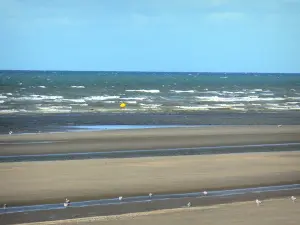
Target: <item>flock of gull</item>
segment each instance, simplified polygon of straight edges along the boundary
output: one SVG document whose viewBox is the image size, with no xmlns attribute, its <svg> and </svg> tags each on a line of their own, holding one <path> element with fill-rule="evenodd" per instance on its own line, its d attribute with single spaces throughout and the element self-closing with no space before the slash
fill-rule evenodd
<svg viewBox="0 0 300 225">
<path fill-rule="evenodd" d="M 64 207 L 68 207 L 71 204 L 69 199 L 67 198 L 66 198 L 64 203 Z M 256 199 L 255 202 L 258 205 L 256 206 L 260 206 L 262 203 L 262 201 L 258 199 Z M 296 198 L 295 196 L 291 196 L 290 198 L 295 204 Z M 119 201 L 123 201 L 123 196 L 119 196 L 118 199 Z M 189 207 L 193 206 L 192 205 L 191 201 L 190 203 L 189 201 L 186 206 Z M 203 191 L 203 195 L 205 196 L 209 193 L 207 191 Z M 153 195 L 152 193 L 148 193 L 150 194 L 148 195 L 150 199 L 151 199 Z M 5 207 L 7 206 L 5 205 L 4 205 Z"/>
</svg>

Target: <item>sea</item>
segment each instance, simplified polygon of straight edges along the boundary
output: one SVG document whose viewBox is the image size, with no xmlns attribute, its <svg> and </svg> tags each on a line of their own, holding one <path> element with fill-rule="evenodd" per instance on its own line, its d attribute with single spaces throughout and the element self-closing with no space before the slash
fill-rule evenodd
<svg viewBox="0 0 300 225">
<path fill-rule="evenodd" d="M 34 125 L 43 127 L 69 125 L 102 125 L 109 124 L 113 125 L 178 124 L 202 125 L 213 124 L 260 124 L 287 123 L 296 124 L 300 123 L 300 74 L 224 73 L 170 72 L 115 72 L 51 71 L 0 71 L 0 132 L 7 132 L 8 129 L 23 130 Z M 120 103 L 126 103 L 126 108 L 120 108 Z M 262 117 L 261 114 L 268 115 Z"/>
</svg>

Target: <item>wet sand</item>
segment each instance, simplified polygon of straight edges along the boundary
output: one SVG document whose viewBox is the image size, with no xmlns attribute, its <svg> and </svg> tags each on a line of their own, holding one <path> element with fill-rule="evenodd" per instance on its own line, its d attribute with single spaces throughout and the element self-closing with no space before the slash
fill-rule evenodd
<svg viewBox="0 0 300 225">
<path fill-rule="evenodd" d="M 131 196 L 146 195 L 150 192 L 155 193 L 175 193 L 198 192 L 203 190 L 230 189 L 242 187 L 261 186 L 296 183 L 300 183 L 300 152 L 283 152 L 279 153 L 256 153 L 200 156 L 185 156 L 142 158 L 120 159 L 100 159 L 65 161 L 41 162 L 0 163 L 0 198 L 2 202 L 10 205 L 22 205 L 61 202 L 66 196 L 73 201 L 108 198 L 122 196 Z"/>
<path fill-rule="evenodd" d="M 140 130 L 127 130 L 105 131 L 59 133 L 45 134 L 8 135 L 0 135 L 0 156 L 15 155 L 38 154 L 48 154 L 80 152 L 96 152 L 107 151 L 151 149 L 184 148 L 225 145 L 273 144 L 274 143 L 300 142 L 300 126 L 296 125 L 287 125 L 282 127 L 272 126 L 234 126 L 179 128 L 144 129 Z"/>
<path fill-rule="evenodd" d="M 87 218 L 67 220 L 36 223 L 30 223 L 25 225 L 71 224 L 112 225 L 130 225 L 150 225 L 154 224 L 175 225 L 187 224 L 192 225 L 196 224 L 217 225 L 230 225 L 281 225 L 298 225 L 300 220 L 300 211 L 299 202 L 293 203 L 289 198 L 281 198 L 279 199 L 272 199 L 264 201 L 262 206 L 258 207 L 256 205 L 253 201 L 245 202 L 241 202 L 203 207 L 186 208 L 172 209 L 140 213 L 134 213 L 116 216 L 93 217 Z M 298 200 L 300 196 L 297 196 Z"/>
</svg>

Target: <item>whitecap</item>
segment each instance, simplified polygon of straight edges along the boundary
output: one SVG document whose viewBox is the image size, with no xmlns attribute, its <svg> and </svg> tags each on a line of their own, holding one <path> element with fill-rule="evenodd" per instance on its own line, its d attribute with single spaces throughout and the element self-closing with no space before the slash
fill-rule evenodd
<svg viewBox="0 0 300 225">
<path fill-rule="evenodd" d="M 124 90 L 127 92 L 137 92 L 152 93 L 160 93 L 160 90 L 153 89 L 153 90 L 139 89 L 137 90 Z"/>
<path fill-rule="evenodd" d="M 18 101 L 35 101 L 48 100 L 52 100 L 63 99 L 63 97 L 61 96 L 56 96 L 40 95 L 31 95 L 27 96 L 19 97 L 15 98 L 11 98 L 11 100 Z"/>
<path fill-rule="evenodd" d="M 43 86 L 38 86 L 39 88 L 43 88 L 43 89 L 47 87 Z"/>
<path fill-rule="evenodd" d="M 196 91 L 194 90 L 170 90 L 170 92 L 179 93 L 193 93 Z"/>
<path fill-rule="evenodd" d="M 261 98 L 258 96 L 254 96 L 240 97 L 236 97 L 228 98 L 216 96 L 196 96 L 196 98 L 202 101 L 217 102 L 249 102 L 266 101 L 279 101 L 286 100 L 283 98 Z"/>
<path fill-rule="evenodd" d="M 89 101 L 101 101 L 113 99 L 118 99 L 121 97 L 119 96 L 90 96 L 88 97 L 84 97 L 84 100 Z"/>
<path fill-rule="evenodd" d="M 190 110 L 194 111 L 195 110 L 209 110 L 209 106 L 207 105 L 203 106 L 205 105 L 201 106 L 175 106 L 175 108 L 182 110 Z"/>
<path fill-rule="evenodd" d="M 71 88 L 85 88 L 85 86 L 71 86 Z"/>
<path fill-rule="evenodd" d="M 1 104 L 5 102 L 4 100 L 0 100 L 0 104 Z"/>
<path fill-rule="evenodd" d="M 132 100 L 141 101 L 147 99 L 144 97 L 123 97 L 119 99 L 122 100 Z"/>
<path fill-rule="evenodd" d="M 145 109 L 156 109 L 162 106 L 161 104 L 142 104 L 141 102 L 140 106 Z"/>
<path fill-rule="evenodd" d="M 72 108 L 71 106 L 51 106 L 45 107 L 46 106 L 42 107 L 38 107 L 39 110 L 45 112 L 69 112 L 73 109 Z"/>
</svg>

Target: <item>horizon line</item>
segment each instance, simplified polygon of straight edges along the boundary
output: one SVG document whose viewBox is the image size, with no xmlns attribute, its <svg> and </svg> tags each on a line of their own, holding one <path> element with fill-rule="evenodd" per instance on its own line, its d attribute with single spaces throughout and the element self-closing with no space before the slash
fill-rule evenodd
<svg viewBox="0 0 300 225">
<path fill-rule="evenodd" d="M 0 69 L 0 73 L 3 72 L 83 72 L 94 73 L 96 72 L 101 73 L 105 72 L 112 73 L 185 73 L 196 74 L 194 73 L 201 74 L 285 74 L 296 75 L 300 75 L 300 72 L 252 72 L 207 72 L 201 71 L 203 72 L 195 71 L 150 71 L 144 70 L 146 71 L 132 70 L 127 70 L 121 71 L 123 70 L 16 70 L 4 69 Z"/>
</svg>

